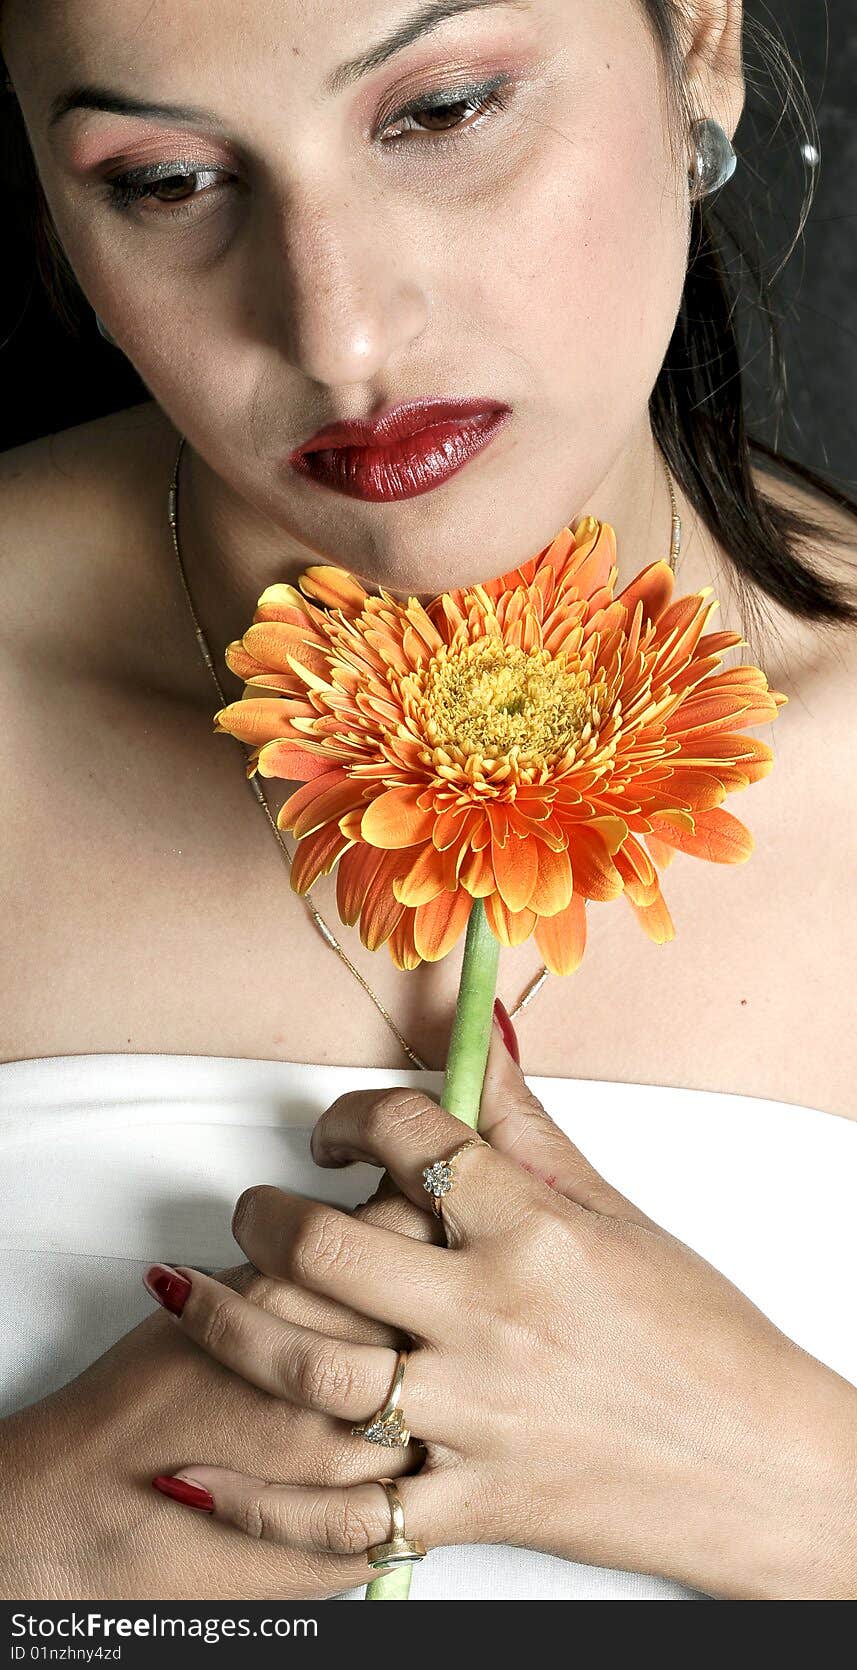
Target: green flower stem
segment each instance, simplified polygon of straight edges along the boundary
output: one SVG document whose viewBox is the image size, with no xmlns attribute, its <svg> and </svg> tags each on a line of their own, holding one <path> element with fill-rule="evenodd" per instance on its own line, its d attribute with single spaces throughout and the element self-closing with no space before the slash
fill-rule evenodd
<svg viewBox="0 0 857 1670">
<path fill-rule="evenodd" d="M 469 917 L 459 989 L 441 1101 L 441 1106 L 475 1131 L 478 1124 L 481 1096 L 491 1037 L 500 945 L 488 925 L 482 900 L 476 898 Z M 403 1600 L 408 1598 L 413 1567 L 408 1564 L 376 1579 L 366 1587 L 366 1600 Z"/>
<path fill-rule="evenodd" d="M 412 1565 L 405 1565 L 394 1569 L 389 1573 L 374 1580 L 366 1587 L 364 1599 L 369 1601 L 382 1600 L 407 1600 L 410 1593 Z"/>
<path fill-rule="evenodd" d="M 481 1097 L 491 1037 L 500 948 L 500 943 L 488 926 L 482 899 L 475 899 L 469 917 L 459 989 L 441 1101 L 441 1106 L 473 1129 L 477 1128 Z"/>
</svg>

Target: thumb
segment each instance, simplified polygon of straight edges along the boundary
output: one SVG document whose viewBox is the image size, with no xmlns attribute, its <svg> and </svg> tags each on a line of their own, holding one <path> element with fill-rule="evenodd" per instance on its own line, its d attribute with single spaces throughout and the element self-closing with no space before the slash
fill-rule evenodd
<svg viewBox="0 0 857 1670">
<path fill-rule="evenodd" d="M 515 1035 L 508 1015 L 499 1000 L 495 1006 L 495 1016 L 482 1095 L 478 1131 L 484 1139 L 550 1187 L 585 1209 L 633 1221 L 655 1230 L 658 1226 L 608 1183 L 558 1127 L 528 1085 L 510 1047 Z"/>
</svg>

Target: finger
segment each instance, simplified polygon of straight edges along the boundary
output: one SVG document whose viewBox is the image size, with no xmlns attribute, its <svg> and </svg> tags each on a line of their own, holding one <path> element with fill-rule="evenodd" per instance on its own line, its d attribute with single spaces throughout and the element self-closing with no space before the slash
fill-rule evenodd
<svg viewBox="0 0 857 1670">
<path fill-rule="evenodd" d="M 441 1220 L 431 1211 L 428 1194 L 425 1198 L 425 1205 L 418 1207 L 404 1196 L 388 1173 L 384 1172 L 376 1191 L 366 1202 L 352 1209 L 354 1215 L 364 1221 L 399 1234 L 406 1234 L 415 1240 L 446 1245 Z"/>
<path fill-rule="evenodd" d="M 504 1043 L 501 1028 L 494 1022 L 480 1109 L 479 1131 L 493 1147 L 514 1160 L 518 1165 L 579 1206 L 601 1214 L 625 1218 L 651 1228 L 658 1226 L 605 1180 L 551 1118 L 540 1101 L 529 1088 L 520 1069 Z"/>
<path fill-rule="evenodd" d="M 215 1467 L 193 1465 L 173 1475 L 160 1475 L 152 1483 L 166 1495 L 175 1478 L 208 1493 L 213 1505 L 206 1510 L 218 1521 L 236 1528 L 255 1540 L 332 1557 L 366 1556 L 366 1550 L 390 1540 L 392 1534 L 391 1509 L 384 1489 L 375 1482 L 342 1489 L 306 1489 Z M 406 1537 L 420 1542 L 426 1549 L 461 1541 L 459 1492 L 448 1469 L 427 1469 L 395 1479 L 403 1510 Z"/>
<path fill-rule="evenodd" d="M 174 1269 L 190 1281 L 190 1289 L 180 1313 L 173 1313 L 180 1328 L 213 1358 L 259 1388 L 298 1406 L 357 1423 L 365 1421 L 386 1402 L 397 1366 L 398 1352 L 388 1347 L 347 1342 L 283 1320 L 202 1272 L 178 1265 Z M 411 1354 L 407 1368 L 407 1419 L 416 1437 L 443 1443 L 451 1427 L 451 1412 L 437 1431 L 437 1415 L 449 1400 L 440 1395 L 435 1362 L 426 1351 Z"/>
<path fill-rule="evenodd" d="M 312 1131 L 311 1146 L 314 1159 L 322 1166 L 340 1166 L 360 1160 L 386 1166 L 403 1192 L 415 1205 L 424 1205 L 427 1198 L 423 1177 L 424 1169 L 449 1157 L 477 1134 L 422 1093 L 407 1088 L 350 1092 L 338 1098 L 319 1120 Z M 455 1161 L 453 1187 L 443 1198 L 443 1213 L 449 1244 L 458 1246 L 479 1238 L 506 1233 L 513 1210 L 509 1197 L 510 1169 L 516 1204 L 519 1211 L 522 1178 L 477 1137 L 475 1146 L 467 1147 Z"/>
<path fill-rule="evenodd" d="M 262 1273 L 334 1299 L 356 1311 L 388 1323 L 416 1339 L 434 1341 L 448 1336 L 448 1311 L 463 1276 L 446 1249 L 415 1241 L 412 1237 L 387 1230 L 327 1204 L 286 1193 L 271 1185 L 260 1185 L 247 1190 L 238 1198 L 231 1231 L 247 1257 Z"/>
</svg>

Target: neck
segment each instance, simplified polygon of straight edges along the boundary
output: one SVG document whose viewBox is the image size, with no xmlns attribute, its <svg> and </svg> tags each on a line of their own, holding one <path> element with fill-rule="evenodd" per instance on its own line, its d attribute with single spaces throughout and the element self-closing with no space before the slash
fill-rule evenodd
<svg viewBox="0 0 857 1670">
<path fill-rule="evenodd" d="M 361 549 L 358 532 L 353 552 L 323 548 L 305 539 L 244 498 L 186 442 L 182 454 L 179 476 L 178 535 L 188 586 L 222 683 L 224 671 L 223 653 L 226 645 L 246 632 L 263 589 L 275 582 L 294 582 L 311 564 L 330 563 L 353 569 L 369 588 L 374 582 L 365 546 Z M 672 510 L 664 463 L 647 421 L 637 436 L 580 505 L 569 509 L 568 522 L 588 513 L 613 525 L 617 539 L 617 593 L 648 563 L 669 558 Z M 709 582 L 713 545 L 684 501 L 676 483 L 675 490 L 683 526 L 682 547 L 677 566 L 678 589 L 684 593 Z M 478 576 L 450 574 L 447 586 L 491 578 L 530 558 L 540 547 L 538 535 L 531 551 L 503 550 L 501 525 L 490 555 L 481 555 L 482 571 Z M 380 583 L 401 596 L 409 589 L 389 582 L 386 566 Z M 416 573 L 422 568 L 418 555 L 413 563 Z M 368 523 L 373 508 L 364 507 Z M 435 592 L 415 593 L 426 599 Z M 236 699 L 230 683 L 227 695 Z"/>
</svg>

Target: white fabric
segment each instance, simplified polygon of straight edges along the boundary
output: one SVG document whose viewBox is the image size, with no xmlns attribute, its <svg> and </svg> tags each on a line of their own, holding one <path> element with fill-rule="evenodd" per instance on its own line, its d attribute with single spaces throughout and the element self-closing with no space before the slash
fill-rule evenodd
<svg viewBox="0 0 857 1670">
<path fill-rule="evenodd" d="M 342 1171 L 319 1171 L 309 1157 L 309 1131 L 320 1114 L 344 1089 L 405 1083 L 439 1092 L 440 1074 L 284 1064 L 235 1058 L 96 1053 L 0 1063 L 0 1258 L 0 1417 L 35 1401 L 75 1376 L 152 1310 L 140 1275 L 155 1260 L 212 1270 L 243 1261 L 230 1232 L 232 1208 L 242 1189 L 262 1181 L 349 1206 L 367 1197 L 379 1174 L 365 1165 Z M 530 1085 L 573 1140 L 615 1186 L 723 1271 L 791 1338 L 857 1384 L 857 1329 L 854 1318 L 857 1174 L 857 1124 L 802 1106 L 731 1094 L 590 1080 L 530 1078 Z M 652 1577 L 583 1566 L 517 1548 L 476 1547 L 434 1551 L 413 1571 L 413 1598 L 693 1599 L 697 1592 Z"/>
</svg>

